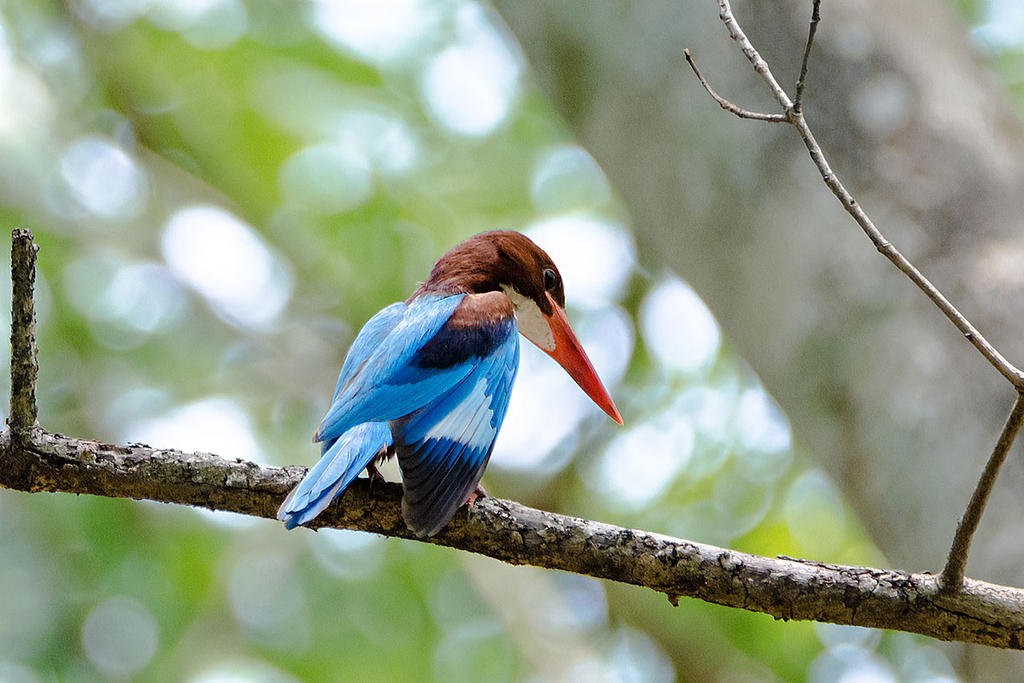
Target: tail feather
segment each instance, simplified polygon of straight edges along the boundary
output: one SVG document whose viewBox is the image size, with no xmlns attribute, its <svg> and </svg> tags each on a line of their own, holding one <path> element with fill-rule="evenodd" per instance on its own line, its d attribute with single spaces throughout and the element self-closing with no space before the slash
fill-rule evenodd
<svg viewBox="0 0 1024 683">
<path fill-rule="evenodd" d="M 364 468 L 368 466 L 377 455 L 391 447 L 393 439 L 389 425 L 379 422 L 368 422 L 351 427 L 325 449 L 319 462 L 310 469 L 302 480 L 291 492 L 279 508 L 277 518 L 285 523 L 286 528 L 291 529 L 309 522 L 327 507 L 333 499 L 351 483 Z"/>
</svg>

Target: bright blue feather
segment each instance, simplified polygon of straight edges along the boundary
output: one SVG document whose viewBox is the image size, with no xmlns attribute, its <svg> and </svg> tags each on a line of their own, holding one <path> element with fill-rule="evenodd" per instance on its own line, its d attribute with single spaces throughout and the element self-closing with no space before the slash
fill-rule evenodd
<svg viewBox="0 0 1024 683">
<path fill-rule="evenodd" d="M 386 307 L 377 313 L 366 322 L 349 349 L 339 375 L 333 395 L 332 400 L 336 398 L 346 383 L 355 376 L 372 353 L 403 318 L 406 310 L 406 305 L 402 302 L 397 302 Z"/>
<path fill-rule="evenodd" d="M 516 326 L 511 318 L 502 327 L 500 344 L 487 355 L 465 362 L 474 366 L 472 372 L 454 388 L 396 425 L 396 449 L 402 471 L 404 488 L 403 513 L 410 528 L 422 535 L 433 535 L 442 528 L 478 485 L 506 412 L 512 385 L 518 368 L 519 346 Z"/>
<path fill-rule="evenodd" d="M 419 535 L 433 535 L 443 527 L 478 485 L 507 409 L 510 391 L 518 368 L 519 344 L 515 320 L 510 313 L 505 317 L 489 315 L 478 324 L 467 323 L 464 312 L 458 325 L 449 324 L 453 313 L 467 295 L 420 296 L 408 305 L 399 303 L 387 307 L 370 319 L 358 334 L 343 364 L 332 402 L 313 439 L 322 442 L 322 457 L 282 505 L 278 515 L 289 528 L 309 522 L 379 454 L 397 452 L 405 490 L 402 509 L 407 523 Z"/>
<path fill-rule="evenodd" d="M 368 421 L 388 421 L 398 419 L 418 409 L 459 382 L 472 368 L 455 366 L 441 371 L 416 367 L 411 361 L 419 349 L 438 333 L 465 295 L 446 297 L 422 297 L 407 306 L 403 316 L 356 368 L 335 397 L 314 438 L 318 441 L 326 441 L 337 437 L 353 426 Z"/>
<path fill-rule="evenodd" d="M 278 511 L 278 518 L 284 521 L 288 529 L 307 523 L 316 516 L 372 462 L 373 458 L 391 447 L 393 440 L 391 430 L 386 423 L 368 422 L 353 427 L 332 442 L 317 464 L 309 470 L 303 480 L 288 496 Z"/>
</svg>

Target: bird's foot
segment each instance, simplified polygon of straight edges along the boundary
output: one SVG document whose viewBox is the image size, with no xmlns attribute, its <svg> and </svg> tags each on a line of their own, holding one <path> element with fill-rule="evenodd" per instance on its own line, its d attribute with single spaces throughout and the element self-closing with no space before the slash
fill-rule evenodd
<svg viewBox="0 0 1024 683">
<path fill-rule="evenodd" d="M 482 485 L 478 485 L 472 493 L 471 493 L 466 502 L 466 505 L 471 507 L 475 502 L 479 498 L 484 498 L 488 496 L 487 492 Z"/>
<path fill-rule="evenodd" d="M 385 481 L 384 477 L 372 462 L 365 467 L 370 483 L 370 493 L 372 494 L 374 482 L 378 480 Z"/>
</svg>

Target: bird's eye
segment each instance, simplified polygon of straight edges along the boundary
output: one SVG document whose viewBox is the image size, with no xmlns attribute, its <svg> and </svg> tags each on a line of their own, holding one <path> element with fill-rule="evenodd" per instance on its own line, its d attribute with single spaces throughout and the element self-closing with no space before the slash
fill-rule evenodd
<svg viewBox="0 0 1024 683">
<path fill-rule="evenodd" d="M 548 268 L 544 270 L 543 274 L 544 280 L 544 286 L 547 291 L 553 291 L 556 287 L 558 283 L 558 276 L 553 269 Z"/>
</svg>

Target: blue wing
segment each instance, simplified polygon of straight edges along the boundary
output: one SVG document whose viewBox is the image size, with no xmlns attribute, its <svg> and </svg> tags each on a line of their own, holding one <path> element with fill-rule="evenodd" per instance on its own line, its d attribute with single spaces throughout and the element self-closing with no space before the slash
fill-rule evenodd
<svg viewBox="0 0 1024 683">
<path fill-rule="evenodd" d="M 396 450 L 402 472 L 404 491 L 402 507 L 406 524 L 419 535 L 433 535 L 446 525 L 478 485 L 506 412 L 513 382 L 518 368 L 519 348 L 518 335 L 514 320 L 510 318 L 501 325 L 493 349 L 486 355 L 465 360 L 473 369 L 453 389 L 393 426 L 396 436 Z"/>
<path fill-rule="evenodd" d="M 397 302 L 386 307 L 377 313 L 366 322 L 351 345 L 349 349 L 340 372 L 332 398 L 335 399 L 349 381 L 358 374 L 372 353 L 403 318 L 407 307 L 404 302 Z"/>
<path fill-rule="evenodd" d="M 367 422 L 350 429 L 338 438 L 332 440 L 317 464 L 309 470 L 303 480 L 293 490 L 278 509 L 277 517 L 290 529 L 308 522 L 314 518 L 370 464 L 374 457 L 387 451 L 393 441 L 390 427 L 384 422 Z"/>
<path fill-rule="evenodd" d="M 408 525 L 419 534 L 434 534 L 447 523 L 479 482 L 507 408 L 508 398 L 518 365 L 518 337 L 510 302 L 503 294 L 472 295 L 459 315 L 453 315 L 467 295 L 423 296 L 408 304 L 394 304 L 375 315 L 360 332 L 344 362 L 331 405 L 313 437 L 322 443 L 322 457 L 280 507 L 278 515 L 289 528 L 309 522 L 375 458 L 393 447 L 399 454 L 405 488 L 403 508 Z"/>
<path fill-rule="evenodd" d="M 439 395 L 447 392 L 467 375 L 472 368 L 457 364 L 447 368 L 421 367 L 417 362 L 417 355 L 442 328 L 465 295 L 443 297 L 422 297 L 405 307 L 401 318 L 385 333 L 375 330 L 361 349 L 369 353 L 350 364 L 347 358 L 332 404 L 313 437 L 315 441 L 329 441 L 337 438 L 353 426 L 369 421 L 382 422 L 399 419 L 424 406 Z"/>
</svg>

